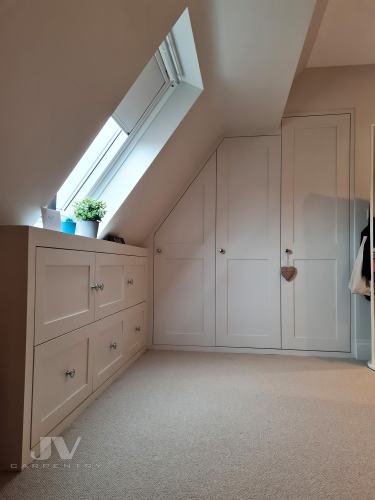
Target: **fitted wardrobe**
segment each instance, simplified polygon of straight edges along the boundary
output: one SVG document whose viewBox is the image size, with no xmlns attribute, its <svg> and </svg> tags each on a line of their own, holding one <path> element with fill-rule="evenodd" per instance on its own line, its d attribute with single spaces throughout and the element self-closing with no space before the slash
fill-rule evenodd
<svg viewBox="0 0 375 500">
<path fill-rule="evenodd" d="M 280 349 L 311 351 L 351 352 L 350 294 L 348 288 L 350 267 L 350 114 L 323 115 L 290 117 L 283 119 L 281 136 L 236 137 L 224 139 L 216 151 L 156 232 L 154 240 L 154 325 L 153 344 L 161 346 L 181 346 Z M 288 267 L 287 280 L 280 274 L 283 267 Z"/>
</svg>

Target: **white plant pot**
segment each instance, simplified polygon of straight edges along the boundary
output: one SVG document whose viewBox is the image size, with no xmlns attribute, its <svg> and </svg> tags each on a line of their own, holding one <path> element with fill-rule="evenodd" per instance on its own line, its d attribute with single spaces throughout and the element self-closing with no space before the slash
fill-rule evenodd
<svg viewBox="0 0 375 500">
<path fill-rule="evenodd" d="M 98 233 L 99 223 L 98 221 L 77 221 L 76 229 L 76 233 L 74 234 L 87 237 L 96 238 Z"/>
</svg>

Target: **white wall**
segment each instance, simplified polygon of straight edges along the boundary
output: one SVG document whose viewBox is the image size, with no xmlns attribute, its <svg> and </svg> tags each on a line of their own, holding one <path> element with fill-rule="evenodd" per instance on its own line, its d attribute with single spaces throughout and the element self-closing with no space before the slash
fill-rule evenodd
<svg viewBox="0 0 375 500">
<path fill-rule="evenodd" d="M 370 124 L 375 123 L 375 64 L 366 66 L 352 66 L 328 68 L 316 68 L 306 69 L 294 82 L 287 102 L 286 113 L 328 111 L 352 108 L 355 112 L 355 184 L 354 188 L 355 202 L 355 237 L 356 251 L 359 245 L 360 232 L 367 223 L 366 215 L 370 194 L 370 174 L 371 152 Z M 357 341 L 368 341 L 370 337 L 370 304 L 362 297 L 355 297 L 355 318 Z"/>
</svg>

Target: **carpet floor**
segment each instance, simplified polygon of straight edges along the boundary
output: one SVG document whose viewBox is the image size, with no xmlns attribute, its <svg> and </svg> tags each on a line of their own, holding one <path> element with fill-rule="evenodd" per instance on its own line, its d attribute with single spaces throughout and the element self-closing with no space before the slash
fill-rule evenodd
<svg viewBox="0 0 375 500">
<path fill-rule="evenodd" d="M 158 499 L 175 500 L 198 499 L 238 500 L 259 499 L 375 499 L 375 373 L 356 361 L 291 356 L 148 351 L 86 410 L 63 435 L 70 450 L 79 435 L 81 440 L 72 460 L 60 460 L 55 449 L 48 460 L 36 463 L 21 473 L 5 473 L 1 474 L 0 499 L 13 499 L 63 500 L 68 499 Z"/>
</svg>

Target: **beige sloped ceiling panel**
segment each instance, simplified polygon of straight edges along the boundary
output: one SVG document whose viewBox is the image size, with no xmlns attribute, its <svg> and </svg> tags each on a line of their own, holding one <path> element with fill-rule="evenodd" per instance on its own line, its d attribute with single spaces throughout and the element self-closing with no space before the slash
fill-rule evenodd
<svg viewBox="0 0 375 500">
<path fill-rule="evenodd" d="M 0 5 L 0 110 L 0 224 L 33 224 L 38 216 L 40 206 L 47 203 L 62 183 L 101 127 L 133 83 L 183 10 L 183 0 L 109 0 L 1 0 Z"/>
</svg>

